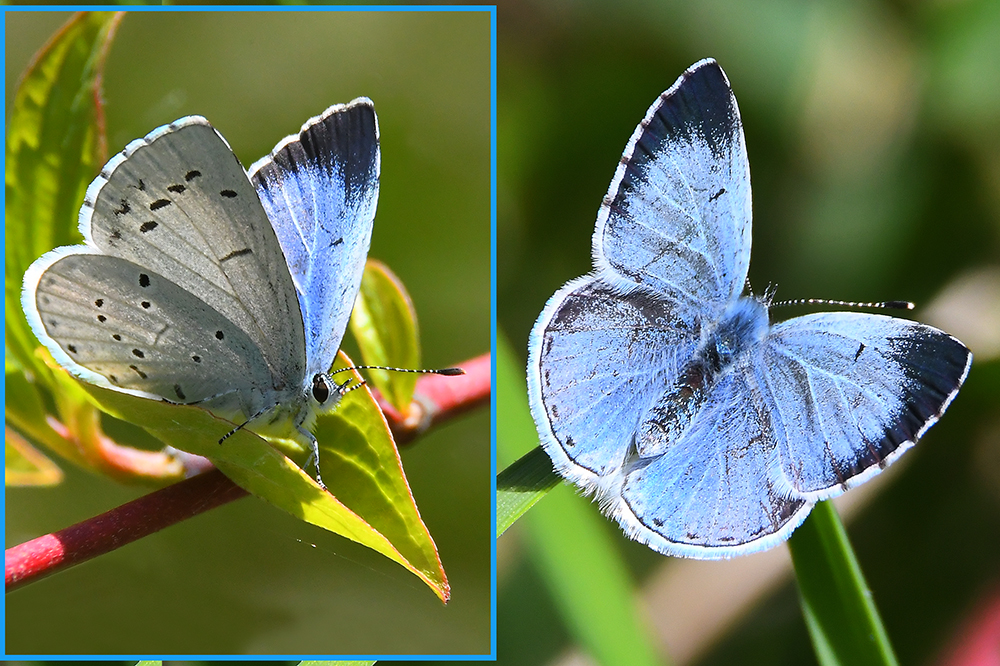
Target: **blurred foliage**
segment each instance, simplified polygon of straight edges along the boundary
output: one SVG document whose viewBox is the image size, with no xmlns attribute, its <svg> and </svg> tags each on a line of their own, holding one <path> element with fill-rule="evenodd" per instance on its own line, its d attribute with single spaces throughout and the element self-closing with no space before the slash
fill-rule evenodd
<svg viewBox="0 0 1000 666">
<path fill-rule="evenodd" d="M 946 285 L 969 271 L 1000 264 L 1000 86 L 1000 3 L 985 0 L 797 3 L 791 0 L 682 2 L 678 0 L 606 3 L 594 0 L 565 3 L 519 2 L 505 4 L 499 15 L 498 117 L 497 321 L 524 365 L 529 330 L 548 297 L 566 281 L 590 270 L 591 235 L 597 211 L 626 141 L 650 103 L 687 67 L 703 57 L 716 57 L 731 80 L 744 120 L 754 194 L 754 245 L 750 277 L 756 293 L 775 284 L 778 298 L 818 297 L 863 300 L 907 299 L 926 306 Z M 945 650 L 964 617 L 1000 578 L 1000 475 L 992 470 L 1000 458 L 996 410 L 1000 393 L 1000 366 L 984 354 L 946 417 L 906 457 L 872 502 L 846 527 L 900 663 L 930 664 Z M 498 542 L 498 663 L 533 665 L 565 661 L 574 649 L 570 620 L 563 617 L 532 543 L 533 533 L 517 524 Z M 716 642 L 703 647 L 697 664 L 816 663 L 792 581 L 787 575 L 778 591 L 765 596 Z M 617 548 L 629 564 L 640 595 L 658 573 L 678 563 L 618 536 Z M 681 598 L 673 608 L 653 607 L 650 623 L 663 625 L 688 613 L 688 602 Z M 777 314 L 783 319 L 807 311 L 791 307 Z M 986 320 L 998 304 L 982 301 Z"/>
</svg>

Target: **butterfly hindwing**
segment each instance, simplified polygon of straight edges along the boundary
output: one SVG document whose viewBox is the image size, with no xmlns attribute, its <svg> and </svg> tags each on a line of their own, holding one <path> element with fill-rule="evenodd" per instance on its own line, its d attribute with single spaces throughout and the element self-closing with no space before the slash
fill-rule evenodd
<svg viewBox="0 0 1000 666">
<path fill-rule="evenodd" d="M 793 496 L 781 473 L 775 436 L 768 407 L 755 390 L 755 377 L 749 372 L 736 371 L 725 374 L 707 392 L 692 420 L 666 441 L 657 456 L 633 458 L 625 468 L 620 500 L 608 508 L 631 536 L 664 552 L 713 559 L 764 549 L 784 539 L 807 515 L 812 503 Z"/>
<path fill-rule="evenodd" d="M 120 258 L 92 252 L 66 252 L 60 250 L 47 254 L 33 270 L 39 272 L 34 298 L 37 310 L 26 308 L 33 327 L 41 330 L 58 345 L 52 351 L 61 353 L 58 359 L 76 375 L 103 386 L 143 396 L 188 404 L 230 394 L 229 408 L 238 406 L 238 397 L 256 385 L 265 385 L 271 379 L 258 347 L 242 330 L 194 295 L 152 271 Z"/>
<path fill-rule="evenodd" d="M 662 393 L 664 382 L 676 377 L 684 360 L 692 353 L 700 333 L 679 306 L 637 289 L 626 295 L 602 280 L 586 277 L 570 283 L 552 297 L 532 332 L 529 363 L 529 392 L 544 447 L 560 469 L 588 487 L 620 467 L 640 417 Z"/>
</svg>

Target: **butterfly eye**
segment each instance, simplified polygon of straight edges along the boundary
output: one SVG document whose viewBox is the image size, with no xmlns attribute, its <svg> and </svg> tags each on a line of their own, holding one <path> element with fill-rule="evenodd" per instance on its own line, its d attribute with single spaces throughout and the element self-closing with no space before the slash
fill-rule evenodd
<svg viewBox="0 0 1000 666">
<path fill-rule="evenodd" d="M 326 376 L 322 374 L 317 374 L 313 376 L 312 390 L 312 394 L 318 403 L 322 405 L 326 403 L 330 396 L 330 387 Z"/>
</svg>

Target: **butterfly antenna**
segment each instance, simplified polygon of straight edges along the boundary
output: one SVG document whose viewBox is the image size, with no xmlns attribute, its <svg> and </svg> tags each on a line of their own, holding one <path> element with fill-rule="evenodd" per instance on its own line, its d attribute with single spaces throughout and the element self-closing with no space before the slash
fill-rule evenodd
<svg viewBox="0 0 1000 666">
<path fill-rule="evenodd" d="M 793 300 L 782 301 L 771 304 L 771 307 L 776 307 L 802 305 L 829 305 L 856 308 L 893 309 L 912 310 L 915 306 L 912 302 L 904 301 L 870 302 L 851 302 L 838 300 L 822 299 L 795 299 Z"/>
<path fill-rule="evenodd" d="M 331 375 L 347 371 L 354 370 L 375 369 L 398 372 L 426 374 L 435 374 L 449 376 L 465 375 L 464 370 L 460 368 L 428 369 L 408 369 L 384 366 L 375 366 L 361 365 L 335 370 L 329 373 Z"/>
<path fill-rule="evenodd" d="M 358 382 L 358 383 L 351 386 L 347 385 L 351 382 L 346 382 L 342 385 L 338 385 L 338 391 L 342 396 L 355 390 L 359 389 L 368 383 L 363 379 Z"/>
</svg>

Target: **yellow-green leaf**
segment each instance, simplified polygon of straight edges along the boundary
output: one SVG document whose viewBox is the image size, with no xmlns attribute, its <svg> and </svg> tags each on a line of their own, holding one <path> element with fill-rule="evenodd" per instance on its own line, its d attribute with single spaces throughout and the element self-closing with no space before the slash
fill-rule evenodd
<svg viewBox="0 0 1000 666">
<path fill-rule="evenodd" d="M 301 519 L 368 546 L 417 574 L 444 602 L 449 598 L 448 584 L 434 544 L 414 505 L 394 444 L 382 414 L 369 391 L 363 388 L 347 394 L 333 413 L 317 419 L 317 436 L 320 446 L 320 459 L 325 478 L 332 481 L 326 493 L 281 450 L 304 460 L 305 452 L 298 443 L 282 440 L 269 443 L 244 427 L 219 445 L 220 438 L 232 429 L 234 425 L 194 406 L 181 406 L 137 397 L 88 384 L 79 383 L 103 410 L 118 418 L 137 424 L 168 445 L 208 458 L 233 481 L 251 493 Z M 347 367 L 351 363 L 342 353 L 335 367 Z"/>
<path fill-rule="evenodd" d="M 360 350 L 364 364 L 416 369 L 420 367 L 419 343 L 416 316 L 412 302 L 401 281 L 386 265 L 376 260 L 368 259 L 350 321 L 350 328 Z M 401 373 L 372 370 L 366 372 L 374 386 L 405 416 L 409 408 L 417 376 L 412 373 Z"/>
<path fill-rule="evenodd" d="M 23 272 L 34 259 L 56 246 L 78 241 L 80 237 L 76 229 L 78 214 L 86 188 L 104 161 L 106 153 L 101 105 L 100 82 L 107 53 L 121 14 L 102 12 L 83 12 L 75 15 L 37 55 L 23 76 L 15 95 L 7 127 L 5 186 L 6 190 L 5 231 L 6 240 L 5 305 L 7 346 L 22 365 L 44 374 L 42 365 L 32 352 L 37 345 L 19 305 Z"/>
</svg>

